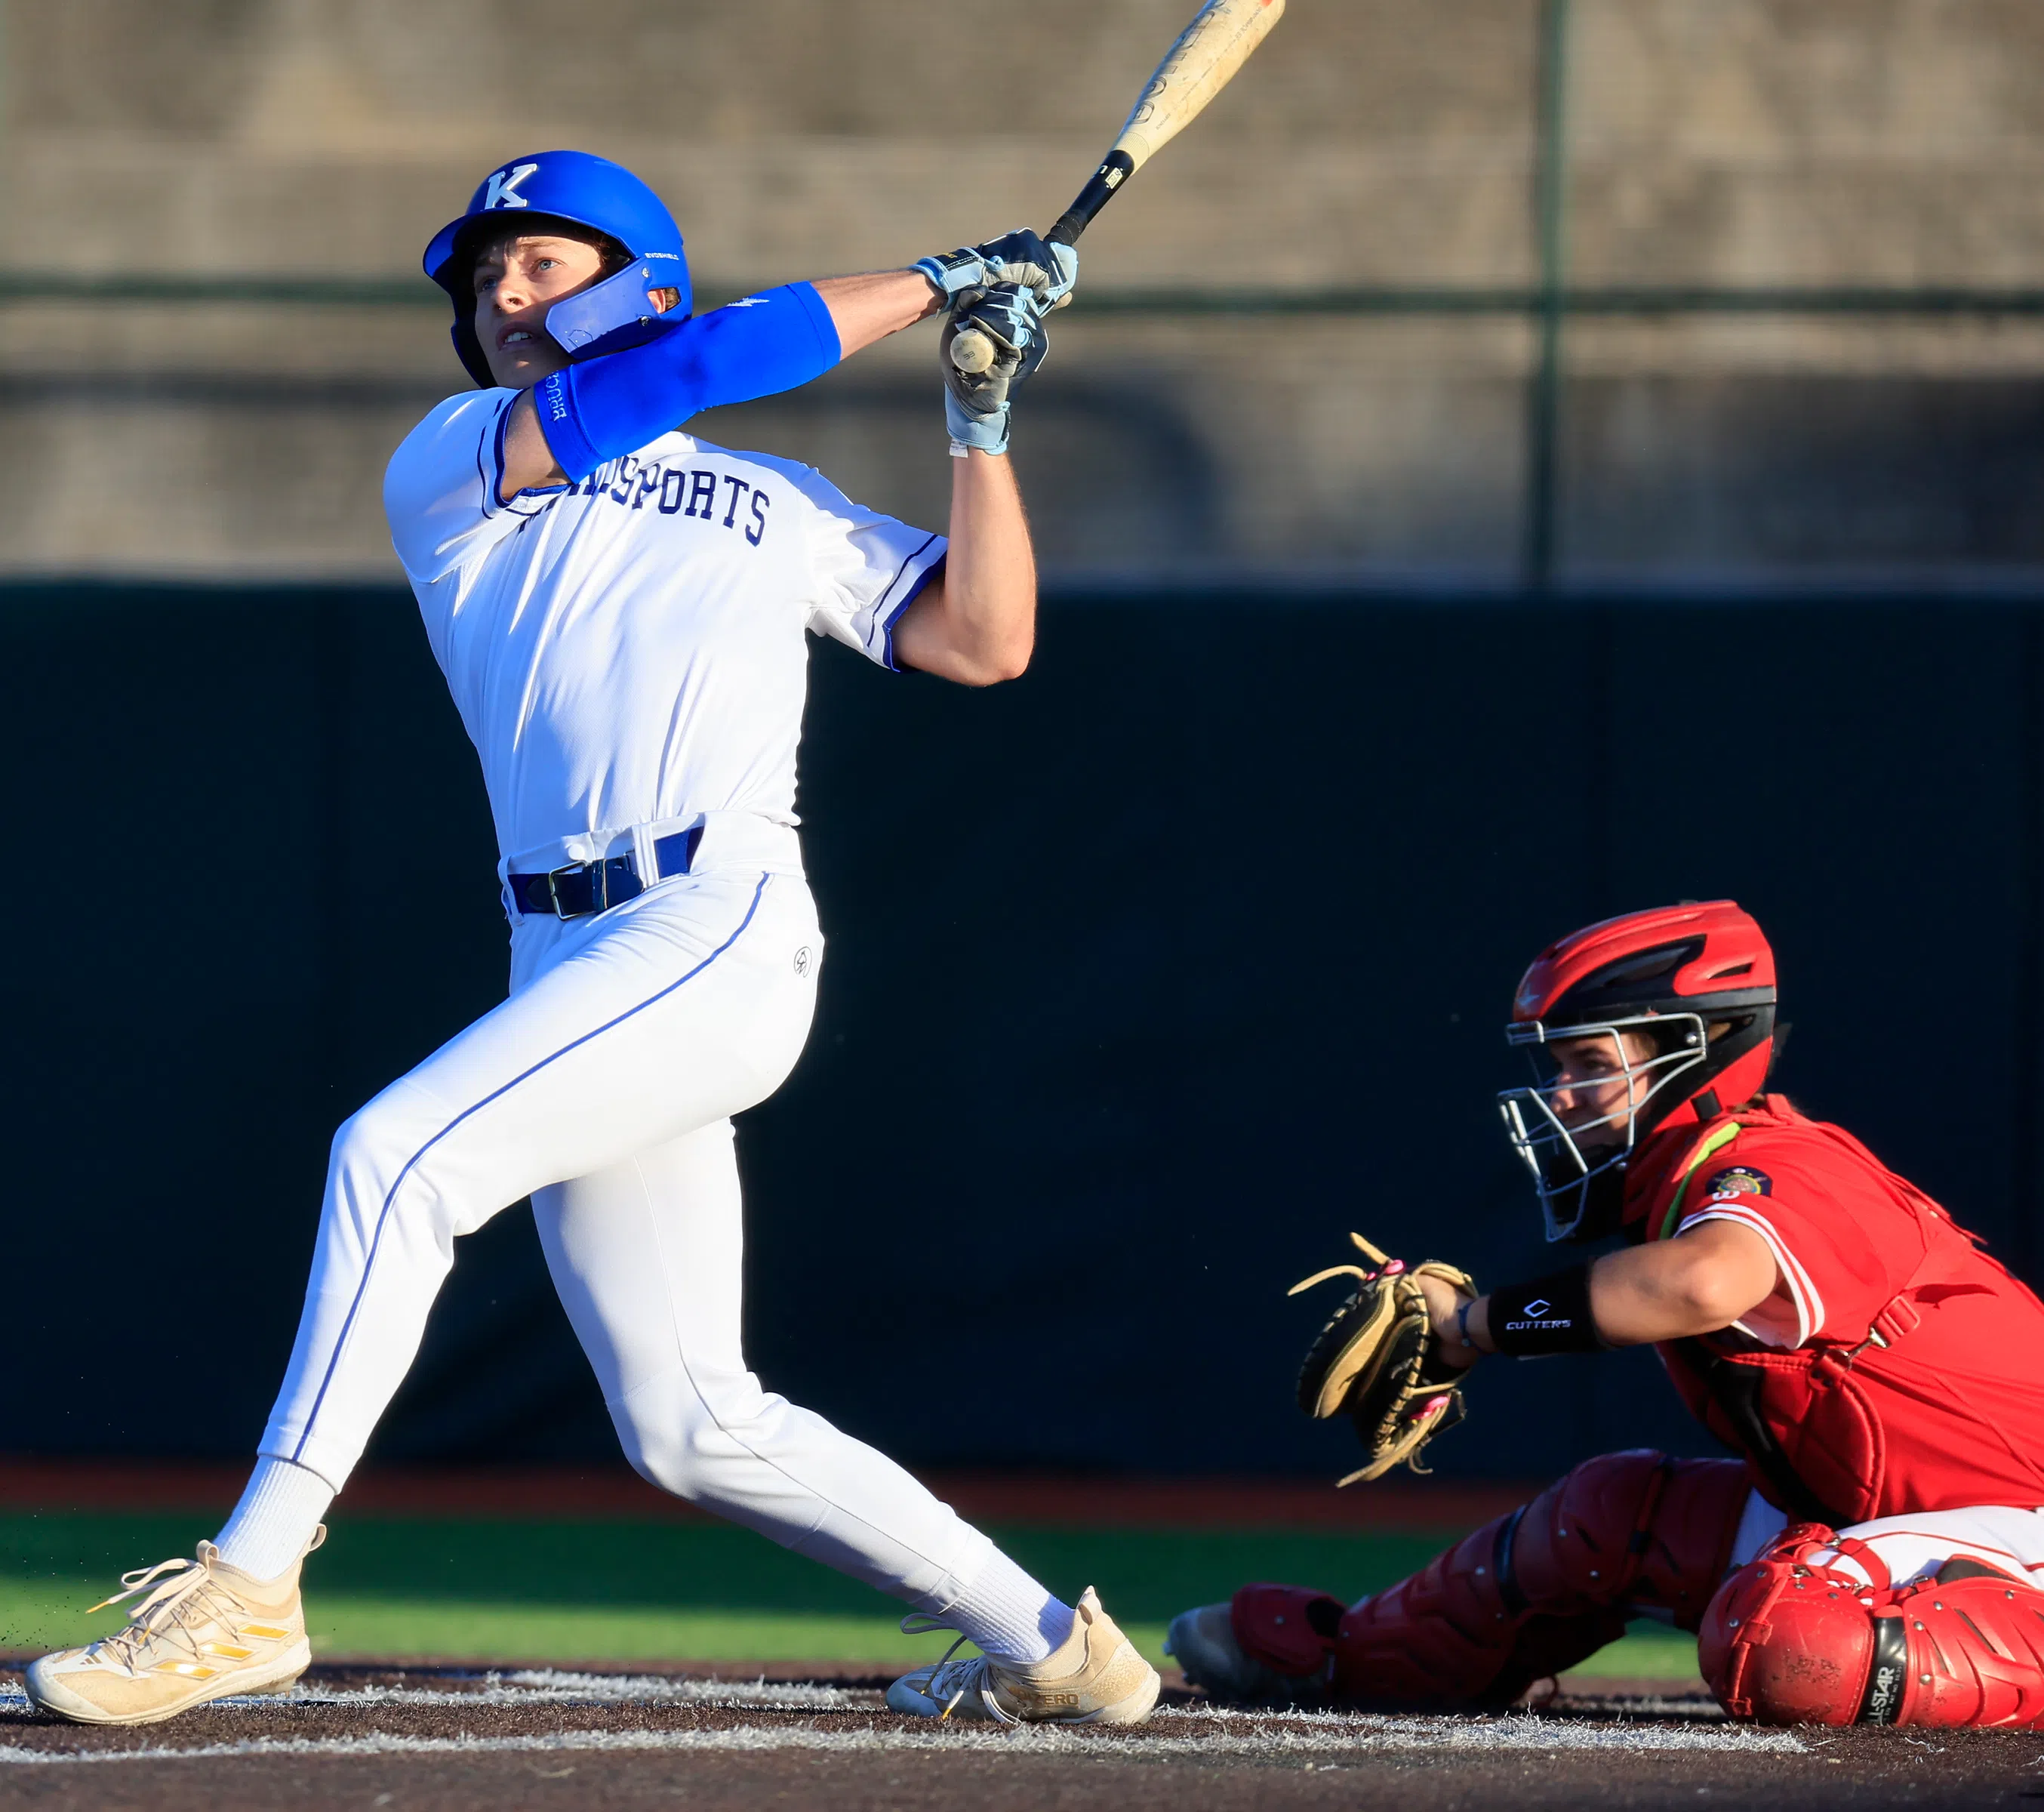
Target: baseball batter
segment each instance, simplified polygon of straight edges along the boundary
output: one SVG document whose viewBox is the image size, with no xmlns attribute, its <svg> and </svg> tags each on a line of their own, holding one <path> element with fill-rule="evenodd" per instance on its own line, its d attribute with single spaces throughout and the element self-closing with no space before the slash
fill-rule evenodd
<svg viewBox="0 0 2044 1812">
<path fill-rule="evenodd" d="M 1256 1585 L 1175 1620 L 1170 1642 L 1189 1676 L 1220 1692 L 1454 1706 L 1507 1705 L 1535 1680 L 1580 1662 L 1644 1614 L 1700 1632 L 1704 1676 L 1731 1714 L 1769 1722 L 2044 1725 L 2044 1306 L 1937 1205 L 1840 1129 L 1810 1120 L 1764 1087 L 1775 1049 L 1776 964 L 1759 926 L 1731 901 L 1642 912 L 1587 928 L 1544 952 L 1520 984 L 1508 1037 L 1535 1059 L 1537 1082 L 1500 1098 L 1510 1138 L 1532 1173 L 1553 1239 L 1627 1238 L 1623 1250 L 1483 1294 L 1444 1268 L 1366 1275 L 1357 1299 L 1400 1298 L 1416 1319 L 1416 1383 L 1397 1383 L 1390 1417 L 1358 1418 L 1398 1439 L 1398 1415 L 1441 1418 L 1465 1372 L 1485 1353 L 1534 1356 L 1653 1343 L 1688 1407 L 1739 1458 L 1688 1461 L 1641 1449 L 1588 1460 L 1530 1504 L 1466 1538 L 1412 1577 L 1356 1604 L 1289 1586 Z M 1372 1368 L 1354 1352 L 1333 1364 L 1362 1379 Z M 1324 1335 L 1308 1369 L 1331 1363 Z"/>
<path fill-rule="evenodd" d="M 43 1710 L 85 1722 L 146 1723 L 222 1695 L 279 1688 L 308 1664 L 299 1566 L 413 1357 L 458 1238 L 529 1195 L 548 1263 L 633 1466 L 653 1483 L 889 1593 L 984 1652 L 911 1672 L 888 1695 L 898 1710 L 1016 1720 L 1132 1722 L 1147 1715 L 1159 1683 L 1090 1593 L 1063 1604 L 892 1461 L 760 1386 L 740 1347 L 741 1212 L 731 1117 L 773 1093 L 804 1046 L 824 951 L 796 832 L 796 767 L 809 632 L 836 637 L 886 670 L 909 667 L 975 686 L 1019 675 L 1031 654 L 1035 598 L 1031 538 L 1006 454 L 1012 395 L 1043 356 L 1044 315 L 1070 291 L 1077 256 L 1024 232 L 894 272 L 790 285 L 694 317 L 682 235 L 655 194 L 627 171 L 589 155 L 560 151 L 513 160 L 490 174 L 426 252 L 425 271 L 452 298 L 455 350 L 478 388 L 436 406 L 396 452 L 385 485 L 392 539 L 484 773 L 502 856 L 498 875 L 512 929 L 509 998 L 353 1115 L 335 1137 L 310 1286 L 291 1360 L 246 1492 L 215 1542 L 124 1579 L 139 1603 L 119 1633 L 35 1663 L 29 1689 Z M 698 410 L 801 385 L 874 340 L 940 310 L 989 333 L 1001 356 L 977 377 L 943 360 L 953 492 L 948 535 L 915 529 L 853 503 L 813 469 L 703 443 L 684 429 Z"/>
</svg>

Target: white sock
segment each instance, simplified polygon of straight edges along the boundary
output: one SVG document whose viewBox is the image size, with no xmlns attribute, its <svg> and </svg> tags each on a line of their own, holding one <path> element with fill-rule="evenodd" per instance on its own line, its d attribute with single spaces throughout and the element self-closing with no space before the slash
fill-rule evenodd
<svg viewBox="0 0 2044 1812">
<path fill-rule="evenodd" d="M 997 1549 L 974 1579 L 956 1598 L 946 1603 L 932 1598 L 918 1606 L 957 1629 L 990 1656 L 1023 1663 L 1041 1661 L 1069 1635 L 1075 1613 Z"/>
<path fill-rule="evenodd" d="M 221 1560 L 259 1580 L 272 1580 L 284 1573 L 305 1549 L 336 1493 L 319 1474 L 287 1460 L 259 1456 L 246 1489 L 217 1540 Z"/>
</svg>

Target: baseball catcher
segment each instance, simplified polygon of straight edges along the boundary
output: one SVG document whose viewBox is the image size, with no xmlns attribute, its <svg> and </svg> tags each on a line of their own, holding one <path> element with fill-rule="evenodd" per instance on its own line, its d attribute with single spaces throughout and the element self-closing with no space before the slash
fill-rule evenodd
<svg viewBox="0 0 2044 1812">
<path fill-rule="evenodd" d="M 1535 1080 L 1499 1098 L 1508 1137 L 1531 1173 L 1552 1241 L 1625 1240 L 1603 1257 L 1484 1291 L 1447 1265 L 1405 1267 L 1356 1238 L 1370 1265 L 1338 1267 L 1358 1287 L 1313 1346 L 1301 1380 L 1301 1406 L 1356 1422 L 1375 1478 L 1460 1416 L 1460 1380 L 1485 1355 L 1529 1357 L 1651 1343 L 1686 1406 L 1737 1457 L 1695 1461 L 1637 1449 L 1585 1461 L 1524 1506 L 1465 1537 L 1412 1576 L 1354 1605 L 1304 1587 L 1258 1583 L 1175 1619 L 1168 1643 L 1189 1680 L 1222 1697 L 1470 1709 L 1506 1706 L 1536 1680 L 1581 1662 L 1643 1614 L 1699 1633 L 1704 1677 L 1731 1715 L 1767 1723 L 2044 1726 L 2044 1306 L 1942 1208 L 1841 1129 L 1809 1119 L 1765 1086 L 1777 1042 L 1775 958 L 1755 921 L 1728 900 L 1638 913 L 1588 927 L 1543 952 L 1518 987 L 1506 1037 L 1534 1061 Z"/>
</svg>

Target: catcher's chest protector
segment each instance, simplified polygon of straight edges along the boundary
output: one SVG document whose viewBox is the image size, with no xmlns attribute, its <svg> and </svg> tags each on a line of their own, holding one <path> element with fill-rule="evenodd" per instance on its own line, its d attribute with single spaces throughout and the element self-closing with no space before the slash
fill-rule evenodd
<svg viewBox="0 0 2044 1812">
<path fill-rule="evenodd" d="M 1737 1331 L 1662 1344 L 1658 1351 L 1685 1406 L 1719 1438 L 1745 1456 L 1755 1486 L 1791 1517 L 1842 1526 L 1897 1514 L 1986 1503 L 2044 1502 L 2044 1308 L 1938 1206 L 1841 1130 L 1797 1115 L 1781 1097 L 1673 1137 L 1637 1169 L 1634 1187 L 1648 1195 L 1646 1237 L 1672 1237 L 1684 1217 L 1703 1207 L 1705 1179 L 1734 1169 L 1768 1180 L 1778 1195 L 1739 1197 L 1741 1219 L 1766 1224 L 1825 1296 L 1824 1263 L 1876 1246 L 1900 1287 L 1851 1319 L 1831 1313 L 1803 1345 L 1786 1350 L 1764 1347 Z"/>
</svg>

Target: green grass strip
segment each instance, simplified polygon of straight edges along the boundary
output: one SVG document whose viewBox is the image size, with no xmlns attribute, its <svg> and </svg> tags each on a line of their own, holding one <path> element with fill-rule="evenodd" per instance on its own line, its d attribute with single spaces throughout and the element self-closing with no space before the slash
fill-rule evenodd
<svg viewBox="0 0 2044 1812">
<path fill-rule="evenodd" d="M 478 1522 L 363 1518 L 341 1521 L 308 1568 L 307 1611 L 316 1645 L 325 1652 L 540 1660 L 785 1660 L 912 1663 L 941 1653 L 941 1639 L 903 1637 L 886 1602 L 869 1590 L 741 1529 L 721 1525 Z M 1314 1583 L 1350 1600 L 1392 1583 L 1424 1563 L 1457 1532 L 1129 1531 L 995 1528 L 991 1531 L 1016 1560 L 1067 1598 L 1091 1583 L 1135 1642 L 1157 1660 L 1169 1618 L 1187 1606 L 1224 1599 L 1248 1579 Z M 36 1648 L 75 1644 L 119 1626 L 120 1607 L 87 1618 L 84 1609 L 112 1591 L 121 1571 L 186 1553 L 210 1530 L 190 1517 L 0 1514 L 0 1647 Z M 1583 1672 L 1669 1678 L 1694 1674 L 1694 1641 L 1650 1625 L 1596 1656 Z"/>
</svg>

